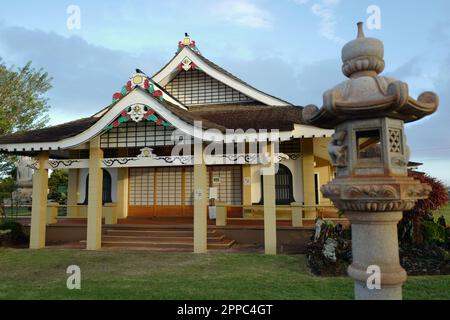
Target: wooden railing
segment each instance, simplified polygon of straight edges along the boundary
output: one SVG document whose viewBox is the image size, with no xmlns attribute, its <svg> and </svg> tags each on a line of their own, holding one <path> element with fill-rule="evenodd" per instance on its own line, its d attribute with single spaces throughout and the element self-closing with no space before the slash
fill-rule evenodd
<svg viewBox="0 0 450 320">
<path fill-rule="evenodd" d="M 332 205 L 305 205 L 295 202 L 290 205 L 276 205 L 276 212 L 290 212 L 290 218 L 277 218 L 277 221 L 291 221 L 291 225 L 294 227 L 303 227 L 303 221 L 313 221 L 317 218 L 317 214 L 320 209 L 337 209 Z M 255 210 L 264 211 L 264 205 L 230 205 L 220 202 L 216 202 L 216 226 L 227 226 L 227 220 L 233 221 L 234 220 L 264 220 L 264 217 L 246 217 L 238 218 L 228 217 L 228 208 L 242 208 L 243 215 L 248 211 L 252 212 Z"/>
</svg>

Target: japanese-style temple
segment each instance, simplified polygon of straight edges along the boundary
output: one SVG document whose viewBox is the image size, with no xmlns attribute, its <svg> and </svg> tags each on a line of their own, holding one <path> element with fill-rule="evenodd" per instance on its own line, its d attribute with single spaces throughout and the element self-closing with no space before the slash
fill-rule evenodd
<svg viewBox="0 0 450 320">
<path fill-rule="evenodd" d="M 104 232 L 105 227 L 116 228 L 121 225 L 148 224 L 158 221 L 180 221 L 191 226 L 194 252 L 205 252 L 208 248 L 209 227 L 226 229 L 232 226 L 242 234 L 246 232 L 245 226 L 259 227 L 266 253 L 275 254 L 277 250 L 277 228 L 303 229 L 307 220 L 311 227 L 320 207 L 330 205 L 329 200 L 323 199 L 320 192 L 320 186 L 330 181 L 335 173 L 326 148 L 334 131 L 322 129 L 306 124 L 302 118 L 302 108 L 253 87 L 209 60 L 199 50 L 195 42 L 186 34 L 173 58 L 153 76 L 148 76 L 139 69 L 128 79 L 124 81 L 125 85 L 112 95 L 112 104 L 89 117 L 42 129 L 18 133 L 0 137 L 0 149 L 2 153 L 33 157 L 34 161 L 30 165 L 34 168 L 30 238 L 30 248 L 41 248 L 46 246 L 46 230 L 53 225 L 58 225 L 57 208 L 63 206 L 67 208 L 66 222 L 71 219 L 85 222 L 78 228 L 84 228 L 86 249 L 97 250 L 112 237 Z M 68 204 L 56 204 L 48 201 L 48 171 L 57 169 L 68 170 Z"/>
</svg>

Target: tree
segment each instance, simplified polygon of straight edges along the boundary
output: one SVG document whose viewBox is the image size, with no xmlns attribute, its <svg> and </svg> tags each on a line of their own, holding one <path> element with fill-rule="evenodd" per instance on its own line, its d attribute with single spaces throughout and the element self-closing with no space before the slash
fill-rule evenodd
<svg viewBox="0 0 450 320">
<path fill-rule="evenodd" d="M 42 69 L 37 70 L 32 67 L 29 61 L 24 67 L 14 70 L 13 67 L 7 68 L 0 58 L 0 135 L 2 135 L 34 129 L 43 128 L 47 123 L 49 119 L 48 114 L 49 107 L 48 100 L 45 96 L 46 92 L 52 87 L 51 84 L 52 78 Z M 13 167 L 14 159 L 3 155 L 0 158 L 0 177 L 11 171 Z"/>
<path fill-rule="evenodd" d="M 67 197 L 68 175 L 67 171 L 65 170 L 54 170 L 51 174 L 48 182 L 49 192 L 49 197 L 53 200 L 54 200 L 58 202 L 65 201 Z"/>
<path fill-rule="evenodd" d="M 0 217 L 2 216 L 6 216 L 6 211 L 4 207 L 4 203 L 6 199 L 12 199 L 12 196 L 13 192 L 17 189 L 16 180 L 10 177 L 7 177 L 5 178 L 0 179 Z"/>
<path fill-rule="evenodd" d="M 413 226 L 413 236 L 415 242 L 422 242 L 422 225 L 425 219 L 426 219 L 436 210 L 447 204 L 449 200 L 448 195 L 448 190 L 443 183 L 439 180 L 424 173 L 409 171 L 408 175 L 421 182 L 430 185 L 432 189 L 427 199 L 418 200 L 415 206 L 412 210 L 404 212 L 404 216 L 401 225 L 405 223 L 412 222 Z"/>
</svg>

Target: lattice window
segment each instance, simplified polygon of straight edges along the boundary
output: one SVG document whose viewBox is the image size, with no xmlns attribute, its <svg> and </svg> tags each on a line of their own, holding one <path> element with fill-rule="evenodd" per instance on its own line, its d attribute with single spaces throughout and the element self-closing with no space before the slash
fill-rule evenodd
<svg viewBox="0 0 450 320">
<path fill-rule="evenodd" d="M 205 73 L 199 70 L 190 70 L 188 71 L 182 71 L 170 82 L 166 85 L 165 89 L 179 100 L 186 105 L 195 105 L 221 103 L 240 102 L 251 102 L 255 100 L 211 77 Z"/>
<path fill-rule="evenodd" d="M 155 168 L 130 168 L 129 173 L 130 180 L 129 185 L 129 204 L 133 206 L 152 206 L 154 203 L 154 180 Z"/>
<path fill-rule="evenodd" d="M 185 199 L 184 204 L 189 206 L 193 205 L 194 184 L 193 173 L 193 167 L 171 167 L 167 168 L 129 168 L 129 204 L 132 206 L 151 206 L 155 205 L 162 206 L 181 206 L 183 203 L 183 190 L 185 195 Z M 212 187 L 218 187 L 218 201 L 224 202 L 231 205 L 236 204 L 242 204 L 242 177 L 241 166 L 231 165 L 233 166 L 220 166 L 208 167 L 208 184 Z M 184 185 L 183 182 L 183 173 L 184 175 Z M 213 182 L 218 179 L 219 182 Z"/>
<path fill-rule="evenodd" d="M 210 187 L 218 187 L 218 201 L 226 203 L 230 205 L 237 205 L 242 204 L 242 170 L 241 166 L 233 165 L 228 166 L 214 166 L 208 167 L 208 176 L 210 183 Z"/>
<path fill-rule="evenodd" d="M 118 128 L 114 128 L 105 133 L 101 137 L 101 148 L 108 148 L 131 147 L 145 147 L 170 145 L 174 145 L 174 141 L 172 141 L 172 133 L 175 129 L 172 127 L 166 127 L 155 124 L 155 123 L 146 121 L 136 122 L 131 121 L 126 123 L 121 124 Z"/>
<path fill-rule="evenodd" d="M 189 205 L 193 205 L 194 184 L 193 173 L 193 167 L 186 167 L 185 170 L 185 186 L 184 184 L 185 192 L 185 204 L 191 206 Z"/>
<path fill-rule="evenodd" d="M 158 168 L 156 172 L 157 190 L 157 199 L 156 204 L 161 206 L 174 205 L 182 205 L 182 168 L 178 167 L 174 167 L 172 168 Z"/>
<path fill-rule="evenodd" d="M 390 152 L 393 153 L 402 153 L 402 132 L 400 129 L 396 129 L 390 128 L 389 131 L 389 138 Z"/>
</svg>

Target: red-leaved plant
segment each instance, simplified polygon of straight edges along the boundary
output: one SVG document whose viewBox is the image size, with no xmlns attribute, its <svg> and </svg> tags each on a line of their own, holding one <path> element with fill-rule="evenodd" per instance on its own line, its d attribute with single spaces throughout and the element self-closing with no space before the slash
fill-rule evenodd
<svg viewBox="0 0 450 320">
<path fill-rule="evenodd" d="M 430 185 L 432 189 L 427 199 L 418 200 L 415 206 L 412 210 L 404 212 L 403 220 L 412 220 L 414 224 L 414 236 L 415 240 L 420 242 L 422 239 L 420 232 L 421 228 L 421 224 L 423 220 L 427 215 L 432 214 L 433 211 L 438 209 L 444 205 L 448 203 L 448 190 L 441 181 L 424 173 L 413 171 L 409 171 L 408 174 L 411 177 L 418 180 L 423 183 Z"/>
</svg>

